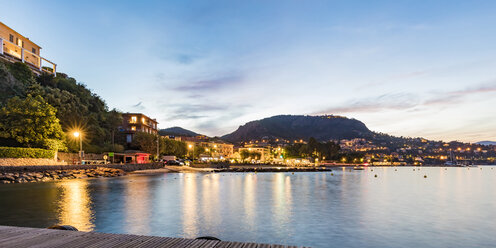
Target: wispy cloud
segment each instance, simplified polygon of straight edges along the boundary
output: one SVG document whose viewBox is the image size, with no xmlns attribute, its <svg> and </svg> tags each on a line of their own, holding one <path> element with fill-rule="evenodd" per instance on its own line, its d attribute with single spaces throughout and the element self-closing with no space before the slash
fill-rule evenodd
<svg viewBox="0 0 496 248">
<path fill-rule="evenodd" d="M 213 79 L 201 80 L 197 81 L 189 82 L 183 85 L 175 87 L 174 90 L 179 91 L 192 91 L 196 92 L 205 91 L 211 91 L 220 89 L 228 86 L 233 87 L 243 82 L 242 77 L 240 76 L 229 76 L 223 77 Z"/>
<path fill-rule="evenodd" d="M 131 106 L 130 109 L 133 111 L 142 111 L 146 108 L 145 107 L 142 102 L 141 100 L 140 102 L 136 104 Z"/>
<path fill-rule="evenodd" d="M 439 92 L 431 92 L 431 96 L 421 99 L 420 95 L 407 93 L 385 94 L 376 97 L 354 100 L 335 107 L 330 107 L 314 114 L 351 113 L 370 112 L 386 110 L 410 110 L 421 106 L 444 105 L 451 105 L 463 103 L 465 98 L 469 96 L 487 93 L 496 92 L 496 83 L 486 83 L 473 87 L 469 87 L 464 89 L 451 91 Z"/>
<path fill-rule="evenodd" d="M 363 112 L 371 112 L 384 110 L 389 109 L 399 110 L 413 108 L 420 102 L 417 96 L 413 94 L 403 93 L 398 93 L 396 94 L 384 94 L 377 97 L 355 100 L 342 105 L 341 106 L 331 107 L 317 113 L 316 114 L 338 113 Z"/>
</svg>

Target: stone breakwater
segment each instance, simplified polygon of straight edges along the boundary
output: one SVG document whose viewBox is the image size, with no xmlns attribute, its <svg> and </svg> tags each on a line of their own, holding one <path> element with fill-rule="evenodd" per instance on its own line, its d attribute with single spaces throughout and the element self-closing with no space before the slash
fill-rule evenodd
<svg viewBox="0 0 496 248">
<path fill-rule="evenodd" d="M 18 183 L 37 182 L 43 182 L 66 179 L 90 178 L 109 177 L 114 177 L 126 175 L 125 171 L 121 169 L 108 168 L 102 167 L 98 167 L 93 169 L 64 170 L 54 170 L 39 172 L 4 172 L 0 173 L 0 184 Z"/>
</svg>

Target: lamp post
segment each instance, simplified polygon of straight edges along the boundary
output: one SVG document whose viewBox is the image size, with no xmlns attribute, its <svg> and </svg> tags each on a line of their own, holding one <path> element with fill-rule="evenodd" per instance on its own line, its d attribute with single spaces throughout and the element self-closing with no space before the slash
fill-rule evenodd
<svg viewBox="0 0 496 248">
<path fill-rule="evenodd" d="M 189 144 L 188 147 L 188 149 L 192 150 L 192 163 L 194 160 L 194 148 L 192 144 Z"/>
<path fill-rule="evenodd" d="M 79 138 L 80 147 L 79 152 L 80 164 L 82 164 L 83 156 L 82 143 L 82 139 L 81 135 L 82 136 L 80 132 L 79 131 L 75 131 L 73 134 L 75 138 Z"/>
</svg>

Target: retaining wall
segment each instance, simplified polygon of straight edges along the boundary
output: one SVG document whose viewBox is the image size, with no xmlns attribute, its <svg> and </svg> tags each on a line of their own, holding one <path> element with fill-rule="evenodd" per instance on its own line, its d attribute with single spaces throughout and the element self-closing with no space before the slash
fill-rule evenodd
<svg viewBox="0 0 496 248">
<path fill-rule="evenodd" d="M 64 162 L 58 162 L 53 159 L 39 158 L 0 158 L 0 166 L 46 166 L 61 165 L 65 165 L 68 163 Z"/>
<path fill-rule="evenodd" d="M 149 163 L 147 164 L 117 164 L 95 165 L 41 165 L 25 166 L 27 165 L 21 166 L 0 166 L 0 172 L 39 172 L 55 170 L 70 170 L 91 169 L 95 169 L 98 167 L 112 168 L 117 169 L 121 169 L 127 172 L 132 171 L 138 170 L 153 169 L 158 169 L 164 167 L 162 163 Z"/>
</svg>

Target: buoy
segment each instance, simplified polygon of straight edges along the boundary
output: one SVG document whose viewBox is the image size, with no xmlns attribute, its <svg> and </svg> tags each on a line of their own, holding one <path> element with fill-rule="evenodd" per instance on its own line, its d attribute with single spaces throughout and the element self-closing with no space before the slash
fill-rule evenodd
<svg viewBox="0 0 496 248">
<path fill-rule="evenodd" d="M 373 171 L 373 169 L 370 170 Z"/>
<path fill-rule="evenodd" d="M 331 177 L 332 176 L 335 174 L 331 173 Z"/>
<path fill-rule="evenodd" d="M 397 169 L 394 170 L 397 171 Z"/>
<path fill-rule="evenodd" d="M 292 172 L 292 175 L 294 175 L 294 172 Z"/>
<path fill-rule="evenodd" d="M 412 170 L 415 171 L 415 169 Z"/>
<path fill-rule="evenodd" d="M 374 177 L 378 177 L 376 173 L 374 176 Z"/>
<path fill-rule="evenodd" d="M 68 225 L 53 225 L 47 228 L 48 229 L 65 230 L 72 231 L 78 231 L 78 229 L 72 226 Z"/>
<path fill-rule="evenodd" d="M 424 175 L 424 178 L 427 178 L 427 175 Z"/>
<path fill-rule="evenodd" d="M 221 241 L 221 240 L 215 237 L 211 236 L 201 236 L 203 237 L 198 237 L 195 239 L 200 240 L 208 240 Z"/>
</svg>

